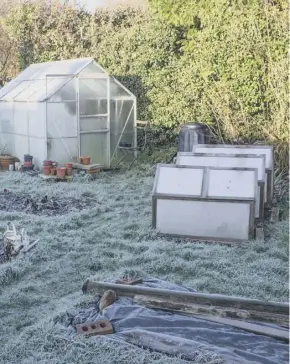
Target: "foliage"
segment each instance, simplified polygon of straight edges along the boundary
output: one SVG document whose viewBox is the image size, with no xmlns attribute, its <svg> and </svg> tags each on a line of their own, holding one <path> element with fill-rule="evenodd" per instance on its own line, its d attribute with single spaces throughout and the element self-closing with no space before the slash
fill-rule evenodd
<svg viewBox="0 0 290 364">
<path fill-rule="evenodd" d="M 97 10 L 93 15 L 80 8 L 73 8 L 67 3 L 60 5 L 56 0 L 49 3 L 42 1 L 35 3 L 28 2 L 11 10 L 5 21 L 5 30 L 18 48 L 18 64 L 21 69 L 33 62 L 91 56 L 136 94 L 138 102 L 138 118 L 152 121 L 154 126 L 176 131 L 179 125 L 191 121 L 201 121 L 209 125 L 219 140 L 253 142 L 257 140 L 276 145 L 276 155 L 281 168 L 288 164 L 288 132 L 289 116 L 287 70 L 287 34 L 288 30 L 287 5 L 284 0 L 274 2 L 255 0 L 235 0 L 231 2 L 224 0 L 150 0 L 151 9 L 123 7 Z M 156 145 L 159 140 L 156 134 Z"/>
</svg>

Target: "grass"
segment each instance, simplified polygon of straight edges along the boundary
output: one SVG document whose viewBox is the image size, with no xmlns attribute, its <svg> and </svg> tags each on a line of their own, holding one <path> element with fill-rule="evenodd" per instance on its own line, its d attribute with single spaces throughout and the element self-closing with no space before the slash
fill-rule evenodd
<svg viewBox="0 0 290 364">
<path fill-rule="evenodd" d="M 13 261 L 0 265 L 0 321 L 2 326 L 0 353 L 1 363 L 82 364 L 97 363 L 180 364 L 186 362 L 179 358 L 172 358 L 135 347 L 129 347 L 112 343 L 105 338 L 84 339 L 67 335 L 66 314 L 81 307 L 93 298 L 82 295 L 81 288 L 84 279 L 89 278 L 104 280 L 115 279 L 130 272 L 145 276 L 152 276 L 193 287 L 199 291 L 235 295 L 267 300 L 288 301 L 288 221 L 267 225 L 266 243 L 253 241 L 248 244 L 232 247 L 213 244 L 195 244 L 179 239 L 163 237 L 151 229 L 151 191 L 153 183 L 155 167 L 140 165 L 137 169 L 115 174 L 100 174 L 94 182 L 81 178 L 71 183 L 48 184 L 38 179 L 12 172 L 0 173 L 0 186 L 11 190 L 15 193 L 29 193 L 35 197 L 61 197 L 76 199 L 89 198 L 95 201 L 89 208 L 53 217 L 29 214 L 22 211 L 8 213 L 0 210 L 0 231 L 4 232 L 7 221 L 13 221 L 18 228 L 26 227 L 30 235 L 41 240 L 28 256 L 18 258 Z"/>
</svg>

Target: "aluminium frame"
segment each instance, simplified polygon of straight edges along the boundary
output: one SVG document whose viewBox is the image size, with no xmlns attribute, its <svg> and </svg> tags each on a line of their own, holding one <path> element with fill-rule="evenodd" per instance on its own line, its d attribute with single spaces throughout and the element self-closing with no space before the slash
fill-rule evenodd
<svg viewBox="0 0 290 364">
<path fill-rule="evenodd" d="M 195 201 L 220 202 L 221 203 L 247 203 L 250 205 L 249 224 L 249 228 L 248 235 L 251 240 L 254 236 L 255 212 L 256 191 L 254 198 L 240 198 L 212 196 L 209 199 L 206 192 L 208 183 L 209 173 L 210 170 L 223 170 L 254 171 L 256 184 L 258 180 L 258 172 L 256 168 L 245 168 L 233 167 L 235 168 L 227 167 L 211 167 L 191 166 L 167 164 L 158 164 L 157 167 L 154 184 L 152 192 L 152 225 L 155 230 L 156 228 L 157 224 L 157 204 L 158 200 L 172 200 Z M 157 182 L 159 178 L 161 168 L 182 168 L 198 170 L 203 170 L 203 176 L 201 189 L 201 193 L 197 195 L 188 195 L 176 194 L 160 193 L 156 192 L 157 188 Z M 179 237 L 189 238 L 193 240 L 203 240 L 212 242 L 229 243 L 240 243 L 246 241 L 243 239 L 221 239 L 219 238 L 215 239 L 211 237 L 203 236 L 173 235 L 175 234 L 162 234 Z"/>
<path fill-rule="evenodd" d="M 267 149 L 271 151 L 271 156 L 270 167 L 265 167 L 265 169 L 267 177 L 267 205 L 270 206 L 272 205 L 274 188 L 274 150 L 273 146 L 269 145 L 261 145 L 257 144 L 251 145 L 252 144 L 242 145 L 235 145 L 215 144 L 197 144 L 193 146 L 192 152 L 194 153 L 198 153 L 199 146 L 200 148 L 217 149 L 223 148 L 226 149 L 259 149 L 264 150 L 262 149 Z M 256 154 L 256 155 L 260 155 L 264 153 L 258 153 L 260 154 Z M 252 154 L 254 153 L 250 153 L 248 154 Z M 265 159 L 266 157 L 266 153 L 265 155 Z"/>
</svg>

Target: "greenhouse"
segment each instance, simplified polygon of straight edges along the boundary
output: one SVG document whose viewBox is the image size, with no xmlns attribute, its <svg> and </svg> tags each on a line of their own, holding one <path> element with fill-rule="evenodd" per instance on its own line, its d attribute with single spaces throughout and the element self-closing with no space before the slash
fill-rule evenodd
<svg viewBox="0 0 290 364">
<path fill-rule="evenodd" d="M 34 158 L 35 165 L 40 166 L 43 160 L 49 159 L 61 163 L 76 161 L 79 156 L 91 156 L 92 163 L 107 167 L 116 164 L 123 154 L 124 150 L 136 153 L 137 148 L 136 121 L 136 97 L 118 81 L 112 77 L 99 65 L 91 58 L 59 61 L 31 65 L 0 90 L 0 142 L 2 146 L 6 145 L 9 153 L 22 160 L 25 154 L 31 154 Z"/>
</svg>

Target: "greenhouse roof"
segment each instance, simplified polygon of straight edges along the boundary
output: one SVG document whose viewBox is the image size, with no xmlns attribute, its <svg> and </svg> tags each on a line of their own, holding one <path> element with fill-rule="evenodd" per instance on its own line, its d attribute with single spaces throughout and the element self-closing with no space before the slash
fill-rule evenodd
<svg viewBox="0 0 290 364">
<path fill-rule="evenodd" d="M 8 83 L 2 88 L 0 90 L 0 101 L 42 102 L 50 97 L 67 83 L 73 77 L 77 75 L 88 66 L 94 62 L 94 73 L 102 73 L 103 75 L 107 75 L 103 68 L 96 63 L 95 63 L 93 58 L 84 58 L 82 59 L 66 60 L 34 64 L 31 65 L 22 72 L 13 80 Z"/>
</svg>

